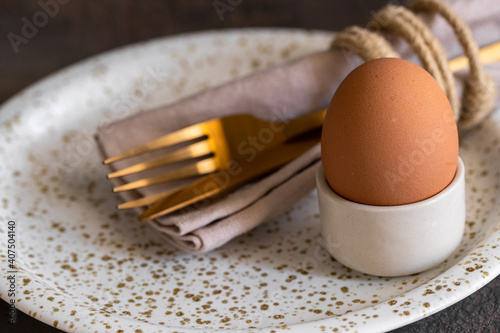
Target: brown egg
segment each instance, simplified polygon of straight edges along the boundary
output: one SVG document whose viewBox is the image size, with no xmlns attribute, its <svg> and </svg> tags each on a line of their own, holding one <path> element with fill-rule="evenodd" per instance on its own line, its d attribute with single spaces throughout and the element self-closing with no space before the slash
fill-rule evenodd
<svg viewBox="0 0 500 333">
<path fill-rule="evenodd" d="M 450 184 L 456 172 L 458 156 L 458 134 L 451 107 L 445 94 L 433 77 L 421 67 L 408 61 L 394 58 L 383 58 L 368 62 L 358 67 L 347 76 L 338 88 L 332 99 L 325 118 L 322 134 L 321 151 L 324 170 L 329 185 L 337 194 L 351 201 L 371 205 L 397 205 L 413 203 L 429 198 L 438 193 Z"/>
</svg>

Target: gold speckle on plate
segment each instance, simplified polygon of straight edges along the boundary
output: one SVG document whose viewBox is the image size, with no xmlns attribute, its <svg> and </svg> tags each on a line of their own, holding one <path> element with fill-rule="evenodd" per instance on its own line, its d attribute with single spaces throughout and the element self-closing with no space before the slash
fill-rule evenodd
<svg viewBox="0 0 500 333">
<path fill-rule="evenodd" d="M 312 192 L 286 213 L 207 254 L 184 253 L 167 244 L 164 238 L 146 224 L 137 224 L 135 212 L 116 212 L 117 197 L 111 193 L 93 136 L 95 129 L 104 123 L 175 101 L 205 89 L 297 57 L 326 50 L 333 34 L 307 31 L 239 30 L 161 39 L 121 49 L 79 64 L 57 74 L 15 98 L 1 110 L 0 153 L 12 157 L 8 164 L 0 165 L 1 220 L 15 219 L 21 248 L 17 263 L 20 288 L 18 307 L 32 316 L 64 331 L 125 332 L 175 331 L 267 328 L 274 331 L 310 332 L 383 331 L 394 320 L 401 324 L 414 321 L 452 303 L 500 273 L 500 206 L 500 172 L 496 167 L 500 161 L 500 116 L 491 117 L 479 128 L 461 136 L 460 154 L 466 165 L 467 203 L 467 222 L 462 243 L 446 262 L 426 272 L 406 277 L 386 278 L 364 275 L 344 266 L 330 257 L 321 244 L 316 193 Z M 143 97 L 140 83 L 159 65 L 169 76 Z M 0 226 L 0 243 L 5 245 L 7 228 Z M 6 299 L 5 284 L 0 284 L 0 291 Z M 7 258 L 2 256 L 2 267 L 6 267 Z"/>
</svg>

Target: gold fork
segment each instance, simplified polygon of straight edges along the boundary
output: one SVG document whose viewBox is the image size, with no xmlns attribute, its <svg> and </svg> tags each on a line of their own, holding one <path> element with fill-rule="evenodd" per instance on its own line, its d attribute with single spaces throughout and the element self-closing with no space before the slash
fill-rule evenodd
<svg viewBox="0 0 500 333">
<path fill-rule="evenodd" d="M 226 168 L 230 160 L 241 160 L 246 152 L 260 152 L 275 147 L 292 138 L 322 125 L 326 109 L 306 116 L 288 121 L 270 122 L 260 120 L 249 115 L 239 115 L 220 118 L 193 125 L 162 137 L 146 144 L 109 158 L 103 162 L 107 164 L 163 148 L 173 146 L 196 139 L 204 138 L 203 140 L 177 150 L 160 158 L 150 161 L 141 163 L 110 173 L 107 178 L 116 178 L 162 166 L 192 159 L 193 163 L 185 167 L 177 169 L 159 176 L 134 181 L 114 188 L 115 192 L 124 191 L 196 176 L 209 174 Z M 133 208 L 150 205 L 177 191 L 171 190 L 124 203 L 118 206 L 119 209 Z M 483 64 L 500 60 L 500 41 L 480 50 L 480 56 Z M 462 56 L 449 61 L 450 68 L 454 72 L 467 67 L 468 63 L 466 57 Z M 263 136 L 258 143 L 258 135 Z"/>
<path fill-rule="evenodd" d="M 156 201 L 145 211 L 138 217 L 139 221 L 144 222 L 186 207 L 192 204 L 209 199 L 234 189 L 255 179 L 275 170 L 298 157 L 320 141 L 321 130 L 317 129 L 280 145 L 262 152 L 257 155 L 254 160 L 250 161 L 243 160 L 234 162 L 238 165 L 232 170 L 221 170 L 203 177 L 178 191 L 174 191 L 169 195 Z"/>
<path fill-rule="evenodd" d="M 192 160 L 188 165 L 157 176 L 134 181 L 115 187 L 113 192 L 120 192 L 207 174 L 226 168 L 231 161 L 244 159 L 251 160 L 260 152 L 276 147 L 290 139 L 321 126 L 323 122 L 326 110 L 322 110 L 305 116 L 293 119 L 273 122 L 261 120 L 249 115 L 234 115 L 215 119 L 192 125 L 149 142 L 141 146 L 109 158 L 105 160 L 103 164 L 109 164 L 156 150 L 182 144 L 194 140 L 201 140 L 150 161 L 140 163 L 112 172 L 108 175 L 109 179 L 124 176 L 183 161 Z M 169 191 L 127 202 L 118 206 L 119 209 L 132 208 L 149 205 L 173 192 Z"/>
</svg>

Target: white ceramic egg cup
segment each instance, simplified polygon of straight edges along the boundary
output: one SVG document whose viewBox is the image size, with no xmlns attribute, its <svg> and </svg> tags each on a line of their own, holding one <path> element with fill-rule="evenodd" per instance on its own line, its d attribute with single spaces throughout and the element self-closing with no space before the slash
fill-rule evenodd
<svg viewBox="0 0 500 333">
<path fill-rule="evenodd" d="M 356 203 L 348 200 L 335 193 L 327 183 L 322 165 L 318 171 L 316 178 L 318 193 L 322 236 L 328 251 L 336 260 L 348 267 L 364 273 L 380 276 L 399 276 L 412 274 L 424 271 L 444 261 L 457 247 L 462 239 L 465 222 L 465 194 L 464 165 L 459 156 L 457 170 L 453 180 L 445 189 L 428 199 L 410 204 L 394 206 L 375 206 Z"/>
</svg>

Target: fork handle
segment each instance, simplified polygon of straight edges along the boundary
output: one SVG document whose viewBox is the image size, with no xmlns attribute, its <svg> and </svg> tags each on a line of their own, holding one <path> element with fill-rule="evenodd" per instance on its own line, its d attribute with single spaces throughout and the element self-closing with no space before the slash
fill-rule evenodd
<svg viewBox="0 0 500 333">
<path fill-rule="evenodd" d="M 479 56 L 482 64 L 486 64 L 498 61 L 500 61 L 500 42 L 495 43 L 484 47 L 479 50 Z M 454 72 L 467 68 L 469 64 L 468 58 L 463 55 L 453 59 L 449 61 L 449 66 L 451 71 Z"/>
<path fill-rule="evenodd" d="M 283 133 L 285 140 L 288 140 L 311 130 L 322 126 L 327 109 L 326 109 L 309 114 L 309 115 L 283 122 L 284 126 Z M 480 58 L 482 63 L 485 64 L 497 61 L 500 61 L 500 41 L 479 49 Z M 449 61 L 450 71 L 455 72 L 468 67 L 468 59 L 464 56 L 460 56 Z"/>
<path fill-rule="evenodd" d="M 319 133 L 314 132 L 309 136 L 299 141 L 286 143 L 279 147 L 262 152 L 254 160 L 250 162 L 243 160 L 238 162 L 230 169 L 224 169 L 204 177 L 195 182 L 163 199 L 158 200 L 139 217 L 140 222 L 147 221 L 183 208 L 187 206 L 210 198 L 218 194 L 226 192 L 280 167 L 285 164 L 296 158 L 316 144 L 320 141 L 320 137 Z"/>
<path fill-rule="evenodd" d="M 309 132 L 314 129 L 321 128 L 324 120 L 327 109 L 322 109 L 324 110 L 317 111 L 308 115 L 282 122 L 281 124 L 282 128 L 281 133 L 284 139 L 283 141 L 286 141 L 305 133 Z"/>
</svg>

